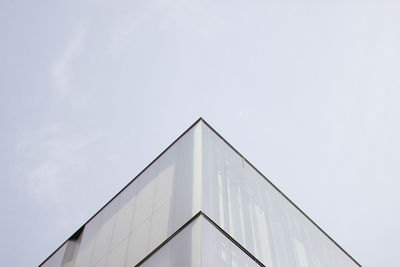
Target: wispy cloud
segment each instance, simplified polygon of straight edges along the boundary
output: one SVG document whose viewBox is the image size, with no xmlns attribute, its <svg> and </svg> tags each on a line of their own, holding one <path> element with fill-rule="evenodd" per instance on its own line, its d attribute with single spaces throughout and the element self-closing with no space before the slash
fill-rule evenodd
<svg viewBox="0 0 400 267">
<path fill-rule="evenodd" d="M 87 150 L 87 147 L 95 141 L 99 135 L 89 136 L 65 134 L 66 130 L 64 125 L 58 123 L 54 123 L 31 133 L 17 144 L 17 149 L 22 156 L 29 162 L 34 162 L 33 166 L 27 167 L 22 170 L 25 178 L 24 182 L 25 188 L 35 199 L 55 202 L 59 201 L 65 186 L 71 182 L 71 169 L 76 168 L 79 164 L 83 151 Z"/>
<path fill-rule="evenodd" d="M 27 180 L 27 189 L 35 198 L 40 199 L 49 198 L 53 201 L 58 202 L 60 195 L 60 189 L 63 182 L 64 182 L 62 178 L 60 179 L 59 173 L 60 169 L 58 164 L 54 162 L 50 161 L 45 161 L 33 169 L 29 171 L 26 176 Z"/>
<path fill-rule="evenodd" d="M 74 34 L 70 39 L 67 44 L 59 59 L 57 59 L 52 68 L 51 73 L 52 78 L 54 85 L 58 92 L 62 97 L 67 95 L 69 87 L 71 69 L 70 68 L 71 63 L 82 51 L 85 45 L 86 33 L 87 32 L 85 24 L 79 24 Z"/>
<path fill-rule="evenodd" d="M 135 37 L 135 33 L 140 27 L 140 21 L 143 20 L 143 16 L 138 17 L 128 17 L 118 18 L 114 24 L 114 28 L 111 35 L 111 40 L 108 52 L 112 55 L 115 56 L 122 52 L 126 47 Z"/>
</svg>

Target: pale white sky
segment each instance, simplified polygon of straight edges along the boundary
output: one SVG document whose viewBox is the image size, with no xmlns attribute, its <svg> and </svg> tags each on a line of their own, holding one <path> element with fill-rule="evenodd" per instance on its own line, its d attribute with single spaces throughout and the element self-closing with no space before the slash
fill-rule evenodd
<svg viewBox="0 0 400 267">
<path fill-rule="evenodd" d="M 201 115 L 205 119 L 347 251 L 364 266 L 398 266 L 399 243 L 400 133 L 400 1 L 315 1 L 208 0 L 200 1 L 168 0 L 100 1 L 4 1 L 0 2 L 0 133 L 0 203 L 3 215 L 0 221 L 0 257 L 3 266 L 34 266 L 40 263 Z"/>
</svg>

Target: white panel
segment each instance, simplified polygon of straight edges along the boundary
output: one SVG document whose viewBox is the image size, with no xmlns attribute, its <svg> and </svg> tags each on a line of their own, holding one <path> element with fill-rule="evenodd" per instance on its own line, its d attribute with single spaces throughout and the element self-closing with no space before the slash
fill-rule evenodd
<svg viewBox="0 0 400 267">
<path fill-rule="evenodd" d="M 140 225 L 130 234 L 129 238 L 127 251 L 126 256 L 126 265 L 130 266 L 134 266 L 149 253 L 147 253 L 149 235 L 150 223 L 150 218 L 149 218 Z"/>
<path fill-rule="evenodd" d="M 116 215 L 116 221 L 112 239 L 111 247 L 114 247 L 120 243 L 123 239 L 127 237 L 130 231 L 132 218 L 134 213 L 134 210 L 136 202 L 136 196 L 134 196 L 126 203 L 124 203 L 124 205 L 120 207 L 118 212 Z"/>
<path fill-rule="evenodd" d="M 41 265 L 41 267 L 60 267 L 62 263 L 64 255 L 66 250 L 67 244 L 68 241 L 60 247 L 54 254 Z"/>
<path fill-rule="evenodd" d="M 127 251 L 128 238 L 126 238 L 120 242 L 117 246 L 112 249 L 108 255 L 107 262 L 107 267 L 121 267 L 125 266 L 126 253 Z"/>
<path fill-rule="evenodd" d="M 169 216 L 170 212 L 170 202 L 165 202 L 163 206 L 159 207 L 153 214 L 151 221 L 149 240 L 149 249 L 154 248 L 156 247 L 166 239 L 168 238 L 170 232 L 170 220 Z"/>
</svg>

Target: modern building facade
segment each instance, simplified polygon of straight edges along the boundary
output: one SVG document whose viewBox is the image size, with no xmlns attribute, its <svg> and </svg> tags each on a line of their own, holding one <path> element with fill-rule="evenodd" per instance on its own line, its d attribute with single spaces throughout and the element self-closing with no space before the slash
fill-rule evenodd
<svg viewBox="0 0 400 267">
<path fill-rule="evenodd" d="M 361 266 L 312 221 L 203 120 L 199 119 L 83 226 L 39 266 L 48 267 L 164 266 L 168 267 L 213 266 L 322 267 L 348 267 Z"/>
</svg>

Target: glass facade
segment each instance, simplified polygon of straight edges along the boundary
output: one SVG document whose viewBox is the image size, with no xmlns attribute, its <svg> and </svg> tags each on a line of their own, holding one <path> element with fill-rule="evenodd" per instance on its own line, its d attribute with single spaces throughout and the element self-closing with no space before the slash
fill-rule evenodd
<svg viewBox="0 0 400 267">
<path fill-rule="evenodd" d="M 230 267 L 235 266 L 252 267 L 261 266 L 250 257 L 226 237 L 201 215 L 200 215 L 167 243 L 163 246 L 153 255 L 144 261 L 142 265 L 147 267 L 160 266 L 170 267 L 179 266 L 211 266 Z"/>
<path fill-rule="evenodd" d="M 40 265 L 46 267 L 72 266 L 76 267 L 91 266 L 240 266 L 296 266 L 301 267 L 338 266 L 343 267 L 360 266 L 343 250 L 321 230 L 236 151 L 201 119 L 200 119 L 154 161 L 68 240 Z"/>
</svg>

